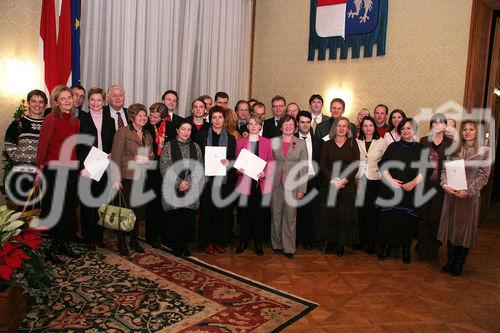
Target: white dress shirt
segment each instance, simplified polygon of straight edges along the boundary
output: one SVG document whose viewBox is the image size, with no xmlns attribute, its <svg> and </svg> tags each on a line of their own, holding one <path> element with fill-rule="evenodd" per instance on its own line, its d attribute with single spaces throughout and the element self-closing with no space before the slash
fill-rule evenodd
<svg viewBox="0 0 500 333">
<path fill-rule="evenodd" d="M 315 174 L 313 165 L 312 158 L 313 151 L 311 135 L 310 133 L 304 134 L 299 132 L 298 134 L 300 139 L 302 139 L 306 141 L 306 145 L 308 153 L 308 175 L 310 176 L 314 176 Z"/>
<path fill-rule="evenodd" d="M 125 127 L 129 125 L 128 124 L 124 109 L 122 107 L 120 110 L 116 110 L 114 109 L 110 106 L 109 108 L 111 117 L 114 119 L 115 124 L 115 128 L 118 129 L 118 117 L 117 112 L 120 112 L 120 116 L 122 119 L 123 123 Z"/>
</svg>

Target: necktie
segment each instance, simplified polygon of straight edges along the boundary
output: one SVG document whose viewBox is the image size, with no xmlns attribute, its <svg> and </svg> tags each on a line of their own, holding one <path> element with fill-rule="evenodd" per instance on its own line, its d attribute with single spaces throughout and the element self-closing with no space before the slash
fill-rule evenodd
<svg viewBox="0 0 500 333">
<path fill-rule="evenodd" d="M 167 114 L 166 118 L 167 122 L 171 122 L 171 118 L 170 113 L 167 113 Z"/>
<path fill-rule="evenodd" d="M 124 127 L 124 123 L 122 118 L 121 117 L 121 112 L 118 112 L 116 113 L 117 115 L 118 128 L 120 128 Z"/>
<path fill-rule="evenodd" d="M 307 136 L 302 136 L 302 139 L 305 140 L 307 139 Z"/>
<path fill-rule="evenodd" d="M 313 121 L 312 124 L 313 131 L 315 131 L 317 124 L 317 116 L 315 116 Z"/>
</svg>

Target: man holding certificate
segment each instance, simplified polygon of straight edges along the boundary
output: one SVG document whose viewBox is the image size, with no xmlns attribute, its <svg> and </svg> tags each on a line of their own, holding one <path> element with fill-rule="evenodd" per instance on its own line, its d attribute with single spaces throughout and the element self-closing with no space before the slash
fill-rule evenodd
<svg viewBox="0 0 500 333">
<path fill-rule="evenodd" d="M 200 219 L 198 237 L 198 246 L 204 248 L 206 253 L 211 254 L 225 252 L 225 246 L 229 241 L 229 235 L 227 219 L 227 207 L 218 207 L 214 201 L 214 197 L 213 192 L 218 193 L 217 197 L 223 198 L 230 194 L 234 189 L 234 185 L 236 180 L 236 172 L 232 169 L 227 170 L 229 161 L 234 159 L 236 146 L 236 140 L 224 127 L 224 108 L 217 106 L 213 106 L 209 112 L 209 117 L 211 124 L 209 129 L 198 134 L 198 143 L 204 155 L 206 170 L 205 176 L 209 176 L 200 201 Z"/>
<path fill-rule="evenodd" d="M 272 190 L 272 178 L 271 180 L 273 161 L 273 156 L 271 140 L 260 136 L 263 120 L 261 116 L 257 114 L 252 114 L 248 119 L 247 127 L 249 132 L 248 136 L 237 141 L 236 150 L 237 159 L 235 165 L 238 170 L 239 176 L 236 186 L 236 191 L 241 194 L 238 210 L 238 220 L 240 224 L 240 243 L 236 250 L 237 255 L 243 252 L 247 249 L 250 238 L 253 238 L 256 255 L 261 256 L 264 254 L 263 249 L 263 240 L 265 232 L 265 211 L 262 204 L 262 198 L 271 194 Z M 256 163 L 250 162 L 256 159 L 263 161 L 265 164 L 262 171 L 261 168 L 256 169 Z M 241 160 L 244 153 L 251 155 L 248 159 L 249 163 L 244 166 L 245 162 Z M 238 161 L 242 166 L 238 168 Z"/>
<path fill-rule="evenodd" d="M 460 276 L 469 250 L 477 244 L 477 229 L 480 213 L 480 191 L 488 182 L 491 166 L 488 148 L 479 145 L 479 125 L 476 121 L 464 120 L 461 125 L 460 132 L 460 144 L 456 151 L 449 156 L 441 175 L 441 185 L 446 193 L 443 206 L 438 234 L 438 239 L 447 245 L 447 253 L 448 259 L 446 264 L 442 269 L 442 273 L 449 273 L 453 276 Z M 462 164 L 461 169 L 458 164 Z"/>
</svg>

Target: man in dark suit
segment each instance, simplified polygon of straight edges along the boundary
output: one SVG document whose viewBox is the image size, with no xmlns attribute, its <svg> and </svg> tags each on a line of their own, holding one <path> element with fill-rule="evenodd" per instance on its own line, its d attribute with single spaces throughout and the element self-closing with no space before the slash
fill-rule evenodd
<svg viewBox="0 0 500 333">
<path fill-rule="evenodd" d="M 309 177 L 305 196 L 311 196 L 314 194 L 308 194 L 315 190 L 319 192 L 321 184 L 321 173 L 319 169 L 320 156 L 323 141 L 312 134 L 312 116 L 310 112 L 306 111 L 299 111 L 296 118 L 298 123 L 298 132 L 296 136 L 301 139 L 305 140 L 308 153 L 308 175 Z M 303 206 L 298 207 L 297 216 L 297 242 L 302 241 L 305 250 L 312 250 L 314 224 L 317 213 L 314 209 L 318 207 L 318 203 L 319 197 L 317 192 L 313 199 Z"/>
<path fill-rule="evenodd" d="M 174 112 L 177 107 L 178 95 L 175 90 L 166 90 L 162 96 L 162 101 L 167 107 L 168 112 L 166 116 L 167 122 L 166 131 L 165 142 L 171 141 L 176 135 L 176 126 L 179 121 L 184 118 L 174 113 Z"/>
<path fill-rule="evenodd" d="M 244 100 L 239 100 L 235 106 L 235 111 L 237 115 L 237 129 L 239 133 L 243 136 L 243 132 L 248 134 L 247 122 L 250 112 L 250 106 L 248 102 Z"/>
<path fill-rule="evenodd" d="M 273 138 L 281 135 L 281 131 L 278 127 L 278 122 L 285 113 L 286 109 L 286 101 L 284 97 L 277 95 L 272 98 L 271 104 L 272 106 L 273 117 L 268 119 L 264 121 L 263 128 L 263 137 L 269 138 Z"/>
<path fill-rule="evenodd" d="M 117 130 L 122 127 L 128 126 L 128 119 L 127 108 L 124 108 L 125 96 L 125 92 L 122 86 L 117 85 L 113 85 L 108 88 L 107 95 L 107 99 L 108 105 L 104 107 L 103 111 L 103 115 L 106 114 L 110 116 L 114 121 L 114 129 Z"/>
<path fill-rule="evenodd" d="M 322 96 L 318 94 L 313 94 L 309 99 L 309 105 L 312 118 L 311 131 L 314 135 L 315 133 L 316 128 L 322 121 L 327 121 L 330 117 L 327 116 L 322 113 L 323 104 L 324 102 Z"/>
<path fill-rule="evenodd" d="M 322 140 L 329 141 L 325 139 L 329 134 L 334 121 L 338 118 L 341 117 L 345 110 L 345 102 L 340 98 L 333 98 L 330 104 L 331 119 L 330 117 L 327 121 L 323 121 L 317 125 L 316 130 L 314 134 Z M 356 126 L 350 121 L 350 127 L 352 135 L 355 139 L 356 135 Z"/>
</svg>

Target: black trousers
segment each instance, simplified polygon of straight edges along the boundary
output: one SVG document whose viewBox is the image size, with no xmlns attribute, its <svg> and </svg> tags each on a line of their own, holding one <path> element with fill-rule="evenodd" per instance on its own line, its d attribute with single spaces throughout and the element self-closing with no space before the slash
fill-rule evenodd
<svg viewBox="0 0 500 333">
<path fill-rule="evenodd" d="M 265 216 L 266 218 L 265 210 L 262 206 L 262 196 L 260 187 L 253 186 L 257 183 L 253 180 L 250 194 L 247 198 L 247 204 L 239 205 L 238 208 L 238 219 L 240 226 L 240 242 L 247 242 L 253 238 L 255 244 L 262 244 L 265 234 L 266 223 Z"/>
<path fill-rule="evenodd" d="M 56 215 L 50 222 L 55 224 L 48 233 L 50 237 L 55 243 L 64 242 L 68 242 L 73 233 L 74 228 L 75 208 L 77 200 L 77 170 L 69 170 L 67 178 L 62 180 L 63 175 L 55 170 L 48 170 L 47 166 L 43 173 L 46 182 L 43 191 L 45 191 L 42 201 L 41 218 L 47 218 L 57 202 L 58 205 L 62 204 L 62 209 L 61 214 Z M 60 188 L 56 188 L 56 180 L 59 180 L 64 185 Z M 58 167 L 59 170 L 66 169 L 63 167 Z"/>
<path fill-rule="evenodd" d="M 319 202 L 319 192 L 311 201 L 304 205 L 297 208 L 297 232 L 296 236 L 297 244 L 299 241 L 308 242 L 312 242 L 314 238 L 313 233 L 315 226 L 315 222 L 317 214 Z M 308 186 L 307 194 L 315 188 Z M 319 191 L 319 188 L 316 189 Z"/>
<path fill-rule="evenodd" d="M 100 217 L 98 211 L 99 207 L 92 207 L 85 205 L 80 199 L 80 221 L 83 240 L 87 243 L 99 243 L 103 241 L 103 228 L 97 224 Z M 80 177 L 80 182 L 89 183 L 90 185 L 90 192 L 94 198 L 103 197 L 101 204 L 107 203 L 109 199 L 109 192 L 103 196 L 108 178 L 105 172 L 99 182 L 85 177 Z"/>
<path fill-rule="evenodd" d="M 200 204 L 200 220 L 198 234 L 198 247 L 205 247 L 210 244 L 227 245 L 229 237 L 228 234 L 227 211 L 227 207 L 220 208 L 215 205 L 212 199 L 211 193 L 213 184 L 211 182 L 206 185 L 201 197 Z"/>
<path fill-rule="evenodd" d="M 145 233 L 146 241 L 155 241 L 165 232 L 162 232 L 165 227 L 161 228 L 166 224 L 166 216 L 165 212 L 162 207 L 161 198 L 161 186 L 162 178 L 160 173 L 158 169 L 153 170 L 148 170 L 148 174 L 146 183 L 148 190 L 152 190 L 155 194 L 155 198 L 147 203 L 147 211 L 145 223 Z"/>
<path fill-rule="evenodd" d="M 189 242 L 192 238 L 193 225 L 195 224 L 196 215 L 195 210 L 186 208 L 181 208 L 170 211 L 170 215 L 172 219 L 170 221 L 171 229 L 171 237 L 173 244 L 178 245 L 184 245 Z"/>
<path fill-rule="evenodd" d="M 375 202 L 379 193 L 380 184 L 380 180 L 366 180 L 366 190 L 363 205 L 358 208 L 359 232 L 360 242 L 375 242 L 377 238 L 378 228 L 379 214 L 379 210 L 375 207 Z"/>
</svg>

